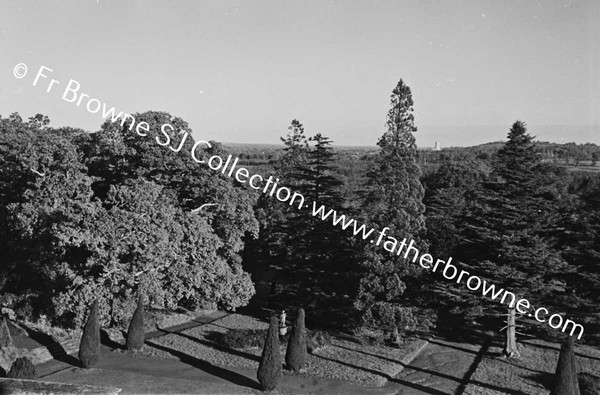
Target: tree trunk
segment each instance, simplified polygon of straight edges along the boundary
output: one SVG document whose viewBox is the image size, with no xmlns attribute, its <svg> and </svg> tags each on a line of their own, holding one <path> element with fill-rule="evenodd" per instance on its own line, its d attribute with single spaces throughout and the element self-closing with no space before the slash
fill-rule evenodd
<svg viewBox="0 0 600 395">
<path fill-rule="evenodd" d="M 513 307 L 508 307 L 506 334 L 504 354 L 509 358 L 519 358 L 520 354 L 518 350 L 516 339 L 515 309 L 514 305 Z"/>
</svg>

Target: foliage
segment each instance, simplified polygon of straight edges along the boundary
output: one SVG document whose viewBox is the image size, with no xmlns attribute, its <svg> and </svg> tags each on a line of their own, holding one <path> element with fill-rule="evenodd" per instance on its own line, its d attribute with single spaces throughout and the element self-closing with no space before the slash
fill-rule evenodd
<svg viewBox="0 0 600 395">
<path fill-rule="evenodd" d="M 278 385 L 282 378 L 282 361 L 279 341 L 278 336 L 278 317 L 272 316 L 270 320 L 270 323 L 261 357 L 257 373 L 258 382 L 264 391 L 273 391 Z"/>
<path fill-rule="evenodd" d="M 82 335 L 80 343 L 78 356 L 84 368 L 89 368 L 95 365 L 98 361 L 100 353 L 100 327 L 98 315 L 98 302 L 96 299 L 92 304 L 87 321 L 83 329 Z"/>
<path fill-rule="evenodd" d="M 319 330 L 315 331 L 308 331 L 307 340 L 306 339 L 307 347 L 307 351 L 312 354 L 316 351 L 323 348 L 330 346 L 332 343 L 332 338 L 330 334 L 324 331 Z"/>
<path fill-rule="evenodd" d="M 235 349 L 253 348 L 256 347 L 262 348 L 267 334 L 267 330 L 251 329 L 231 329 L 224 333 L 219 333 L 214 336 L 214 341 L 219 344 L 228 348 Z"/>
<path fill-rule="evenodd" d="M 364 221 L 377 230 L 389 227 L 388 234 L 399 240 L 406 238 L 407 242 L 413 239 L 421 252 L 426 252 L 426 245 L 422 240 L 425 230 L 424 206 L 422 202 L 424 195 L 424 189 L 419 178 L 421 173 L 416 161 L 416 146 L 413 134 L 416 130 L 413 114 L 413 102 L 410 88 L 401 79 L 391 94 L 391 106 L 387 118 L 387 130 L 380 138 L 378 143 L 380 150 L 375 161 L 374 166 L 368 174 L 368 188 L 364 204 Z M 378 328 L 391 332 L 395 330 L 402 332 L 415 328 L 421 324 L 416 318 L 415 308 L 408 303 L 411 295 L 418 295 L 418 279 L 420 272 L 402 256 L 387 251 L 373 243 L 363 243 L 361 254 L 362 273 L 357 299 L 355 305 L 361 313 L 363 325 L 372 328 Z M 413 284 L 406 294 L 408 283 Z"/>
<path fill-rule="evenodd" d="M 144 310 L 144 306 L 142 294 L 138 295 L 138 303 L 135 311 L 129 325 L 127 333 L 126 342 L 127 349 L 131 351 L 135 351 L 140 349 L 143 347 L 145 340 Z"/>
<path fill-rule="evenodd" d="M 17 115 L 0 121 L 0 246 L 6 255 L 0 266 L 0 288 L 2 292 L 27 296 L 21 301 L 15 301 L 15 312 L 32 320 L 39 314 L 47 314 L 54 323 L 67 327 L 81 327 L 87 306 L 95 297 L 100 299 L 99 311 L 102 324 L 113 327 L 125 325 L 135 308 L 133 296 L 140 290 L 147 295 L 150 304 L 165 308 L 174 308 L 178 306 L 234 309 L 247 303 L 254 291 L 249 275 L 242 270 L 240 253 L 245 235 L 256 236 L 257 222 L 252 211 L 255 197 L 229 178 L 194 162 L 189 154 L 194 142 L 189 137 L 181 144 L 182 149 L 175 153 L 183 133 L 171 132 L 173 149 L 159 146 L 154 139 L 163 136 L 159 127 L 167 122 L 190 134 L 186 123 L 165 113 L 135 114 L 137 122 L 147 121 L 152 128 L 145 138 L 128 129 L 128 124 L 104 122 L 101 131 L 92 135 L 73 128 L 51 129 L 42 115 L 25 124 Z M 218 201 L 218 206 L 195 214 L 190 211 L 201 204 Z M 215 142 L 210 153 L 224 155 Z"/>
<path fill-rule="evenodd" d="M 460 257 L 466 264 L 465 270 L 514 293 L 518 299 L 526 297 L 534 305 L 556 306 L 561 293 L 561 283 L 573 270 L 561 256 L 556 243 L 559 226 L 558 208 L 561 200 L 566 196 L 566 184 L 560 170 L 550 165 L 542 164 L 532 136 L 528 134 L 524 122 L 516 121 L 511 127 L 506 144 L 499 151 L 490 176 L 471 196 L 471 202 L 463 219 L 462 241 L 458 249 L 462 250 Z M 507 354 L 517 354 L 515 331 L 512 325 L 507 331 Z M 476 294 L 463 292 L 463 298 L 481 298 Z M 514 315 L 514 309 L 509 309 L 509 315 Z M 484 299 L 486 305 L 492 302 Z"/>
<path fill-rule="evenodd" d="M 7 378 L 20 379 L 33 380 L 38 378 L 38 374 L 35 366 L 29 358 L 25 357 L 18 357 L 12 364 L 10 369 L 7 373 Z"/>
<path fill-rule="evenodd" d="M 287 346 L 286 354 L 285 358 L 286 364 L 291 370 L 298 371 L 303 368 L 307 361 L 307 344 L 305 322 L 305 317 L 304 309 L 299 308 L 297 314 Z"/>
</svg>

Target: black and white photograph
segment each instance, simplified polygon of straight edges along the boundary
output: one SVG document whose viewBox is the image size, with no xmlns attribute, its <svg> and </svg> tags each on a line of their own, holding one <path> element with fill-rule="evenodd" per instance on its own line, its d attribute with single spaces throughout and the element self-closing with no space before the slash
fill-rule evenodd
<svg viewBox="0 0 600 395">
<path fill-rule="evenodd" d="M 0 0 L 0 394 L 208 394 L 475 395 L 600 395 L 600 0 Z"/>
</svg>

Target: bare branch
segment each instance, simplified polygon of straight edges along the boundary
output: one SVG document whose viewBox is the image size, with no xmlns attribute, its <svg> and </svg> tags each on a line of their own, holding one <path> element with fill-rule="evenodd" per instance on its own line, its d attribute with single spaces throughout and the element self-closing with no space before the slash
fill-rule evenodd
<svg viewBox="0 0 600 395">
<path fill-rule="evenodd" d="M 213 206 L 218 205 L 215 203 L 206 203 L 193 210 L 192 209 L 191 213 L 194 214 L 198 212 L 204 208 L 209 206 Z"/>
<path fill-rule="evenodd" d="M 30 168 L 31 171 L 37 175 L 41 177 L 44 177 L 45 176 L 45 172 L 43 173 L 40 172 L 32 168 Z"/>
</svg>

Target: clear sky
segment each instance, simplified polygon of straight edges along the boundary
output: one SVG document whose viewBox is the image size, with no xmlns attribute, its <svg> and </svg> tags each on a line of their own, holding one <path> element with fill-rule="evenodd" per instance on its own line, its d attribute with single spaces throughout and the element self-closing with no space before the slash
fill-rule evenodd
<svg viewBox="0 0 600 395">
<path fill-rule="evenodd" d="M 412 88 L 419 146 L 431 146 L 437 140 L 444 146 L 465 145 L 504 139 L 512 122 L 523 119 L 539 140 L 600 143 L 600 117 L 600 2 L 572 0 L 546 1 L 283 1 L 60 1 L 1 1 L 0 6 L 0 114 L 5 117 L 16 110 L 25 118 L 38 112 L 49 115 L 53 126 L 71 125 L 95 132 L 103 121 L 100 116 L 59 98 L 70 77 L 81 83 L 81 91 L 126 113 L 161 109 L 188 121 L 196 137 L 227 142 L 277 143 L 294 117 L 301 120 L 309 136 L 321 131 L 340 145 L 374 145 L 383 131 L 390 93 L 400 77 Z M 41 64 L 54 70 L 51 76 L 62 82 L 57 91 L 46 93 L 46 82 L 33 88 L 32 81 Z M 13 77 L 13 67 L 22 61 L 30 70 L 23 80 Z"/>
</svg>

